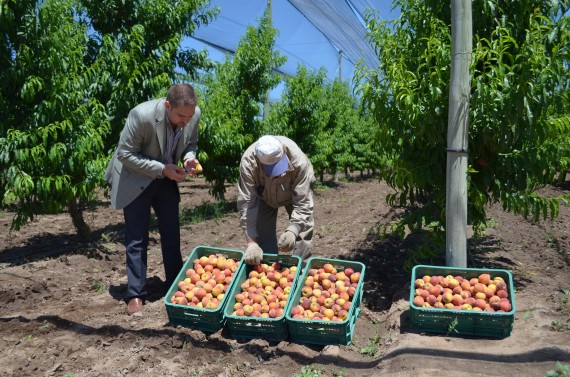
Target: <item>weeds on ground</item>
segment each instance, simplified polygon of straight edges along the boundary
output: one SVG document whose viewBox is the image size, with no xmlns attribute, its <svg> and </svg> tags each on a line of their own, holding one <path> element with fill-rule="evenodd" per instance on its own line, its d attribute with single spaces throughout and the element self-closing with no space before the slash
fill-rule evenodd
<svg viewBox="0 0 570 377">
<path fill-rule="evenodd" d="M 547 377 L 555 377 L 570 376 L 570 367 L 569 365 L 565 365 L 557 361 L 556 365 L 557 369 L 555 370 L 551 370 L 547 371 L 546 376 Z"/>
<path fill-rule="evenodd" d="M 316 369 L 313 365 L 309 365 L 307 366 L 303 366 L 301 369 L 300 373 L 296 373 L 292 376 L 294 377 L 319 377 L 323 374 L 323 370 L 322 368 Z"/>
<path fill-rule="evenodd" d="M 381 338 L 378 336 L 369 339 L 367 345 L 360 350 L 360 354 L 373 357 L 376 356 L 379 350 L 379 346 L 381 342 Z"/>
<path fill-rule="evenodd" d="M 92 286 L 95 290 L 97 294 L 101 294 L 105 292 L 107 290 L 107 286 L 103 284 L 98 282 L 97 280 L 93 279 L 91 283 Z"/>
</svg>

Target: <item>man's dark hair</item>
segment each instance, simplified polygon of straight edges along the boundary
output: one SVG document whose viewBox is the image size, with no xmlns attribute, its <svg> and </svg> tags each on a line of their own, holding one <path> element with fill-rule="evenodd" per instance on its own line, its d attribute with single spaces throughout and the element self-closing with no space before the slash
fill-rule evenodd
<svg viewBox="0 0 570 377">
<path fill-rule="evenodd" d="M 185 106 L 197 106 L 197 96 L 194 89 L 191 85 L 182 83 L 178 83 L 171 86 L 167 94 L 166 99 L 171 105 L 172 107 Z"/>
</svg>

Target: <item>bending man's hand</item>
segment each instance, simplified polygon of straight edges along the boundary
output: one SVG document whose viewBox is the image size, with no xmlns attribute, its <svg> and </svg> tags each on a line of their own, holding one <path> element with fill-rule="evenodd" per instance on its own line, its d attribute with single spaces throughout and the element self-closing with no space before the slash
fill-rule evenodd
<svg viewBox="0 0 570 377">
<path fill-rule="evenodd" d="M 253 242 L 249 243 L 244 256 L 244 259 L 246 263 L 252 265 L 256 265 L 260 264 L 263 256 L 263 252 L 262 250 L 256 242 Z"/>
<path fill-rule="evenodd" d="M 283 233 L 280 237 L 278 242 L 278 246 L 279 250 L 285 252 L 289 252 L 294 249 L 296 241 L 296 235 L 292 232 L 288 230 Z"/>
</svg>

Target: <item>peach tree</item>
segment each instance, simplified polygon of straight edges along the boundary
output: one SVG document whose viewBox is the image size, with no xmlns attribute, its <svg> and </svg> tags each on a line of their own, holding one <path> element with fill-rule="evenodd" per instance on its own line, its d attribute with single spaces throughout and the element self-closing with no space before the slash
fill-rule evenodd
<svg viewBox="0 0 570 377">
<path fill-rule="evenodd" d="M 107 0 L 103 1 L 79 0 L 16 1 L 1 0 L 0 5 L 0 36 L 3 48 L 0 52 L 0 183 L 2 190 L 2 207 L 15 211 L 11 227 L 16 230 L 39 214 L 68 212 L 82 241 L 91 242 L 91 231 L 83 216 L 83 211 L 96 200 L 97 189 L 103 185 L 103 173 L 129 110 L 135 104 L 162 94 L 178 76 L 175 65 L 188 66 L 190 57 L 196 56 L 199 63 L 204 57 L 199 53 L 179 50 L 181 37 L 190 33 L 196 25 L 207 22 L 216 14 L 200 11 L 206 1 L 135 1 Z"/>
<path fill-rule="evenodd" d="M 280 78 L 274 71 L 284 63 L 286 58 L 274 50 L 275 38 L 277 30 L 271 26 L 270 18 L 266 14 L 260 19 L 257 27 L 249 26 L 238 45 L 233 58 L 227 57 L 224 62 L 217 64 L 213 72 L 203 77 L 200 96 L 203 107 L 203 115 L 200 127 L 199 158 L 204 164 L 204 178 L 211 184 L 210 193 L 219 200 L 225 200 L 225 182 L 234 183 L 238 181 L 240 160 L 244 150 L 264 133 L 261 115 L 266 92 L 279 84 Z"/>
<path fill-rule="evenodd" d="M 484 231 L 486 221 L 485 206 L 499 201 L 505 209 L 535 219 L 557 215 L 560 202 L 567 203 L 568 194 L 555 197 L 541 196 L 537 190 L 555 181 L 558 174 L 567 171 L 570 157 L 570 78 L 568 72 L 570 32 L 567 1 L 529 1 L 519 2 L 488 0 L 473 3 L 473 52 L 468 154 L 468 218 L 477 231 Z M 380 66 L 376 69 L 359 68 L 356 78 L 363 102 L 374 116 L 377 124 L 376 134 L 390 163 L 381 176 L 397 192 L 387 197 L 388 204 L 407 208 L 405 214 L 396 224 L 388 224 L 383 230 L 403 236 L 406 228 L 415 231 L 428 228 L 433 230 L 433 240 L 444 243 L 445 217 L 446 151 L 449 84 L 450 80 L 451 22 L 449 2 L 398 0 L 393 4 L 401 9 L 401 17 L 393 22 L 381 21 L 377 14 L 370 12 L 366 15 L 370 41 L 378 52 Z M 435 254 L 419 253 L 412 262 Z"/>
</svg>

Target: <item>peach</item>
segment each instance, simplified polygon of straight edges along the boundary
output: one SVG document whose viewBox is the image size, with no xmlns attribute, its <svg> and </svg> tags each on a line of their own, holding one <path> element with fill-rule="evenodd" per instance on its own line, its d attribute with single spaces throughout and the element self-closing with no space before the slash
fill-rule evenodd
<svg viewBox="0 0 570 377">
<path fill-rule="evenodd" d="M 471 286 L 473 286 L 478 283 L 479 283 L 478 278 L 471 278 L 469 281 Z"/>
<path fill-rule="evenodd" d="M 315 312 L 315 313 L 320 311 L 320 305 L 316 302 L 312 302 L 309 308 L 311 310 L 309 311 Z"/>
<path fill-rule="evenodd" d="M 326 308 L 330 308 L 334 305 L 335 301 L 335 300 L 329 297 L 325 299 L 323 304 Z"/>
<path fill-rule="evenodd" d="M 324 271 L 328 273 L 332 273 L 334 269 L 334 266 L 330 263 L 325 263 L 322 268 L 323 268 Z"/>
<path fill-rule="evenodd" d="M 209 258 L 206 256 L 201 256 L 199 259 L 199 264 L 203 267 L 207 265 L 208 265 L 209 261 Z"/>
<path fill-rule="evenodd" d="M 344 321 L 348 316 L 348 311 L 343 309 L 342 309 L 338 312 L 337 316 L 340 320 Z"/>
<path fill-rule="evenodd" d="M 474 291 L 477 293 L 478 292 L 484 292 L 486 287 L 483 283 L 477 283 L 472 287 L 474 287 Z"/>
<path fill-rule="evenodd" d="M 226 277 L 226 275 L 222 272 L 220 271 L 214 275 L 214 281 L 219 284 L 223 284 Z"/>
<path fill-rule="evenodd" d="M 485 300 L 487 297 L 487 295 L 483 292 L 476 292 L 474 296 L 475 299 L 481 299 Z"/>
<path fill-rule="evenodd" d="M 219 305 L 219 302 L 209 301 L 205 306 L 206 309 L 213 310 L 217 309 Z"/>
<path fill-rule="evenodd" d="M 502 290 L 507 290 L 507 286 L 505 282 L 503 281 L 497 281 L 495 284 L 497 291 Z"/>
<path fill-rule="evenodd" d="M 442 302 L 446 303 L 450 303 L 451 302 L 453 298 L 453 294 L 449 292 L 448 293 L 444 293 L 442 296 Z"/>
<path fill-rule="evenodd" d="M 437 301 L 438 303 L 437 298 L 435 295 L 429 295 L 426 301 L 428 303 L 432 306 L 433 306 Z"/>
<path fill-rule="evenodd" d="M 309 286 L 303 286 L 301 290 L 303 298 L 304 297 L 309 297 L 313 295 L 313 289 Z"/>
<path fill-rule="evenodd" d="M 468 281 L 470 280 L 463 280 L 460 285 L 460 287 L 464 290 L 469 290 L 469 289 L 471 286 L 470 282 Z"/>
<path fill-rule="evenodd" d="M 333 310 L 329 308 L 326 308 L 323 313 L 324 316 L 330 319 L 332 319 L 333 318 L 335 314 Z"/>
<path fill-rule="evenodd" d="M 424 303 L 424 299 L 420 296 L 415 296 L 413 300 L 413 305 L 420 307 L 423 307 Z"/>
<path fill-rule="evenodd" d="M 449 288 L 453 289 L 460 286 L 460 282 L 456 279 L 455 278 L 451 278 L 450 280 L 449 278 Z"/>
<path fill-rule="evenodd" d="M 442 287 L 438 285 L 434 285 L 428 288 L 428 292 L 432 295 L 437 296 L 442 293 Z"/>
<path fill-rule="evenodd" d="M 478 278 L 479 282 L 485 285 L 488 285 L 491 280 L 491 278 L 490 274 L 486 273 L 483 273 L 478 276 Z"/>
<path fill-rule="evenodd" d="M 340 305 L 342 307 L 346 301 L 346 300 L 340 297 L 335 300 L 335 304 Z M 419 297 L 421 297 L 420 295 Z M 423 298 L 422 299 L 423 301 Z"/>
<path fill-rule="evenodd" d="M 476 299 L 475 303 L 473 304 L 473 308 L 485 309 L 486 305 L 487 307 L 487 302 L 483 299 Z"/>
<path fill-rule="evenodd" d="M 307 298 L 305 298 L 305 300 L 300 301 L 300 305 L 304 308 L 302 309 L 308 310 L 310 306 L 311 302 L 311 300 Z"/>
<path fill-rule="evenodd" d="M 464 302 L 464 298 L 460 295 L 453 295 L 451 302 L 456 306 L 459 306 L 463 304 Z"/>
<path fill-rule="evenodd" d="M 213 287 L 212 292 L 213 296 L 215 297 L 219 296 L 225 292 L 225 286 L 222 284 L 217 284 Z"/>
<path fill-rule="evenodd" d="M 327 279 L 323 279 L 321 282 L 322 287 L 325 289 L 329 289 L 331 287 L 332 283 L 328 278 Z"/>
<path fill-rule="evenodd" d="M 350 281 L 353 283 L 358 283 L 358 282 L 360 279 L 361 272 L 355 272 L 354 273 L 350 275 Z"/>
<path fill-rule="evenodd" d="M 175 304 L 184 305 L 188 305 L 188 299 L 187 301 L 186 297 L 176 297 L 174 298 L 174 302 Z"/>
<path fill-rule="evenodd" d="M 244 294 L 243 293 L 239 293 L 235 295 L 235 298 L 236 302 L 240 302 L 241 303 L 245 298 Z"/>
<path fill-rule="evenodd" d="M 203 287 L 201 288 L 197 288 L 195 292 L 195 296 L 200 300 L 201 300 L 206 296 L 208 292 Z"/>
<path fill-rule="evenodd" d="M 458 287 L 453 288 L 452 293 L 455 294 L 460 294 L 463 290 L 460 286 L 456 286 Z"/>
<path fill-rule="evenodd" d="M 496 295 L 501 298 L 508 298 L 508 296 L 509 296 L 507 291 L 505 290 L 500 290 L 496 292 Z"/>
<path fill-rule="evenodd" d="M 295 315 L 298 314 L 302 314 L 306 311 L 305 310 L 302 305 L 297 305 L 293 307 L 291 311 L 291 314 Z"/>
<path fill-rule="evenodd" d="M 422 289 L 419 295 L 423 297 L 422 298 L 426 299 L 430 294 L 429 291 L 424 289 L 423 291 Z M 347 295 L 348 297 L 348 292 Z"/>
<path fill-rule="evenodd" d="M 507 312 L 511 311 L 512 307 L 511 303 L 507 300 L 509 299 L 505 299 L 500 302 L 500 310 Z"/>
<path fill-rule="evenodd" d="M 432 276 L 429 281 L 430 284 L 434 285 L 438 285 L 442 278 L 441 276 Z"/>
</svg>

